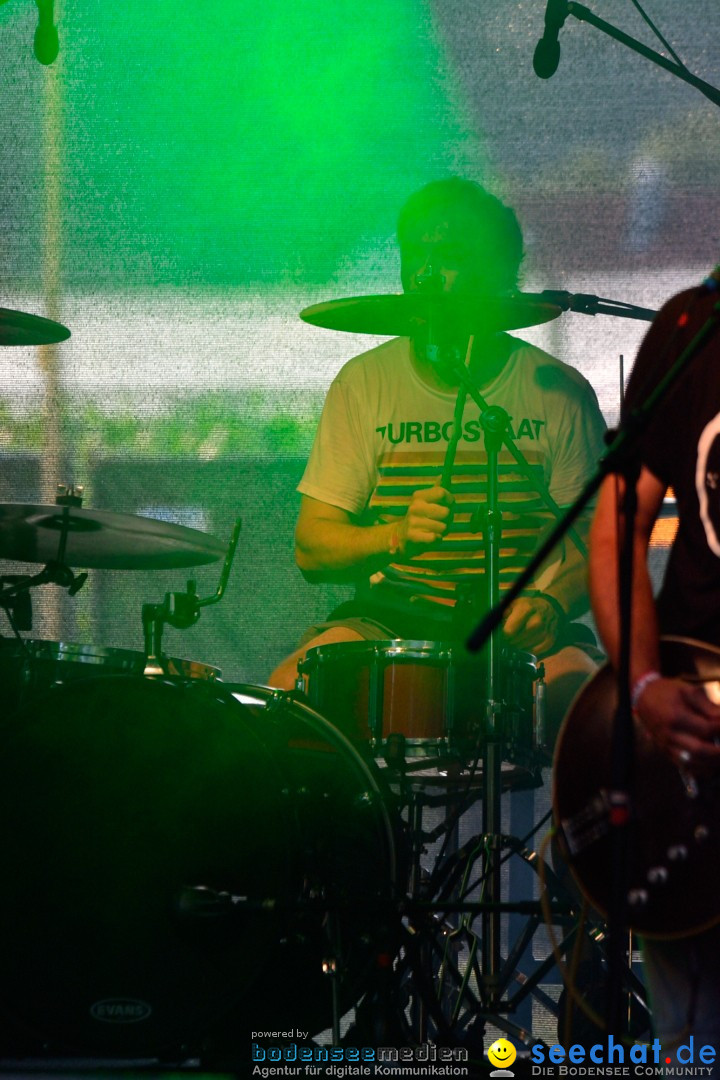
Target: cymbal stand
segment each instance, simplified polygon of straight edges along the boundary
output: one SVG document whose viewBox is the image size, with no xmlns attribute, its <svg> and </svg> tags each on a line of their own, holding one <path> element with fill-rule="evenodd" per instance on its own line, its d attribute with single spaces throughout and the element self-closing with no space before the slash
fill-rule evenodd
<svg viewBox="0 0 720 1080">
<path fill-rule="evenodd" d="M 483 990 L 488 1010 L 495 1011 L 502 995 L 501 918 L 498 906 L 501 902 L 502 827 L 501 819 L 502 765 L 506 736 L 503 709 L 500 663 L 501 657 L 497 630 L 488 640 L 482 656 L 485 690 L 482 753 L 482 799 L 484 887 L 485 905 L 481 912 L 481 966 Z M 502 534 L 502 513 L 499 507 L 498 462 L 500 449 L 507 440 L 510 416 L 503 408 L 494 404 L 481 411 L 480 422 L 483 430 L 487 460 L 487 490 L 485 510 L 482 517 L 485 557 L 482 604 L 487 611 L 493 609 L 499 598 L 499 557 Z M 467 392 L 466 380 L 462 378 L 458 398 Z"/>
<path fill-rule="evenodd" d="M 494 840 L 499 868 L 503 869 L 510 859 L 521 860 L 527 872 L 544 873 L 553 921 L 560 929 L 560 950 L 569 953 L 580 924 L 572 903 L 550 868 L 545 866 L 524 840 L 501 834 L 496 837 L 476 835 L 447 857 L 424 884 L 423 893 L 407 902 L 408 927 L 398 970 L 399 984 L 409 986 L 412 1006 L 410 1017 L 412 1038 L 420 1042 L 442 1040 L 445 1045 L 461 1045 L 482 1055 L 483 1031 L 488 1022 L 520 1042 L 531 1042 L 528 1026 L 506 1014 L 516 1014 L 523 1004 L 533 1000 L 550 1015 L 557 1016 L 556 1004 L 542 988 L 556 964 L 550 948 L 542 959 L 534 960 L 528 950 L 544 922 L 543 904 L 537 900 L 491 901 L 488 896 L 489 874 L 499 869 L 488 861 L 488 841 Z M 491 916 L 500 930 L 513 915 L 522 917 L 520 929 L 509 927 L 504 959 L 500 958 L 489 992 L 483 957 L 483 924 Z"/>
<path fill-rule="evenodd" d="M 59 562 L 51 561 L 39 573 L 32 575 L 23 575 L 13 574 L 0 576 L 0 608 L 5 610 L 14 630 L 32 630 L 32 610 L 30 600 L 30 589 L 45 584 L 54 584 L 67 590 L 70 596 L 75 596 L 89 578 L 87 572 L 75 575 L 71 568 Z"/>
<path fill-rule="evenodd" d="M 484 708 L 477 750 L 482 753 L 482 835 L 474 838 L 472 854 L 455 846 L 457 817 L 446 820 L 444 847 L 450 847 L 447 863 L 455 869 L 450 881 L 440 882 L 444 901 L 462 872 L 459 903 L 442 914 L 440 905 L 421 922 L 412 952 L 423 972 L 435 969 L 442 984 L 441 1000 L 435 999 L 452 1031 L 472 1022 L 472 1017 L 490 1017 L 515 1007 L 518 998 L 539 992 L 540 978 L 555 965 L 552 956 L 511 1000 L 504 996 L 517 971 L 517 965 L 542 921 L 535 903 L 535 916 L 527 921 L 504 961 L 502 955 L 503 916 L 511 912 L 526 914 L 527 904 L 502 903 L 501 871 L 509 852 L 532 862 L 519 841 L 503 834 L 501 816 L 502 766 L 507 740 L 500 643 L 496 633 L 490 637 L 480 660 L 484 684 Z M 465 366 L 457 363 L 459 388 L 455 411 L 455 435 L 461 428 L 462 412 L 468 391 L 482 402 L 480 421 L 483 428 L 487 458 L 487 497 L 482 519 L 476 523 L 483 531 L 485 552 L 484 590 L 470 602 L 473 612 L 482 607 L 492 610 L 499 598 L 499 565 L 503 515 L 499 507 L 498 461 L 501 448 L 511 442 L 508 432 L 510 417 L 502 407 L 488 406 L 478 393 Z M 436 896 L 438 866 L 418 893 L 421 875 L 416 872 L 411 881 L 411 898 Z M 467 877 L 478 860 L 481 866 L 482 902 L 470 903 Z M 457 439 L 449 443 L 443 470 L 443 486 L 450 488 Z M 425 1021 L 432 1013 L 420 986 L 416 993 L 421 998 L 422 1038 L 425 1034 Z M 462 972 L 455 957 L 467 947 L 468 962 Z M 479 936 L 471 927 L 476 916 L 481 920 Z M 506 1030 L 518 1034 L 519 1029 L 503 1021 Z M 445 355 L 442 362 L 452 364 L 452 358 Z M 477 986 L 477 993 L 470 988 L 471 979 Z M 420 832 L 413 820 L 413 834 Z M 520 454 L 513 445 L 513 456 Z"/>
<path fill-rule="evenodd" d="M 497 699 L 500 691 L 499 670 L 499 652 L 496 632 L 488 640 L 484 654 L 486 679 L 485 736 L 483 747 L 483 827 L 487 840 L 486 862 L 487 868 L 487 900 L 492 905 L 499 903 L 500 899 L 501 770 L 504 741 L 502 702 Z M 484 518 L 485 562 L 485 609 L 493 609 L 499 597 L 499 554 L 502 531 L 502 514 L 499 509 L 498 490 L 498 456 L 509 422 L 509 414 L 499 406 L 492 406 L 481 415 L 480 421 L 484 432 L 487 457 L 487 500 Z M 483 978 L 491 1007 L 495 1004 L 499 990 L 500 954 L 501 947 L 499 913 L 491 908 L 482 912 L 482 962 Z"/>
<path fill-rule="evenodd" d="M 58 484 L 55 504 L 62 508 L 55 523 L 58 534 L 58 550 L 56 558 L 49 561 L 39 573 L 32 575 L 7 575 L 0 577 L 0 608 L 4 609 L 14 632 L 32 629 L 32 607 L 30 589 L 45 584 L 54 584 L 68 590 L 68 596 L 75 596 L 88 580 L 88 572 L 75 575 L 70 567 L 65 564 L 68 537 L 71 527 L 68 508 L 81 507 L 84 489 L 82 485 Z"/>
<path fill-rule="evenodd" d="M 499 406 L 488 406 L 467 370 L 475 339 L 469 334 L 464 364 L 458 348 L 448 339 L 447 327 L 443 325 L 430 304 L 425 347 L 427 359 L 434 365 L 455 377 L 458 387 L 454 412 L 453 433 L 446 452 L 442 475 L 442 485 L 450 490 L 455 455 L 462 429 L 462 418 L 468 392 L 479 406 L 487 456 L 487 499 L 482 525 L 485 544 L 485 563 L 483 607 L 492 611 L 499 598 L 499 553 L 502 534 L 502 515 L 498 503 L 498 455 L 502 446 L 507 445 L 514 458 L 535 485 L 525 460 L 509 436 L 509 414 Z M 492 905 L 500 902 L 500 852 L 497 841 L 501 831 L 501 767 L 505 737 L 500 696 L 500 656 L 496 633 L 488 639 L 483 656 L 485 683 L 485 705 L 483 753 L 483 830 L 489 841 L 487 852 L 488 903 Z M 499 915 L 489 908 L 482 916 L 482 946 L 484 978 L 491 1000 L 496 998 L 501 946 Z M 443 276 L 429 267 L 418 287 L 429 294 L 441 292 L 444 286 Z M 544 489 L 542 494 L 555 512 L 560 510 Z"/>
<path fill-rule="evenodd" d="M 432 895 L 434 874 L 423 866 L 423 858 L 435 842 L 444 837 L 442 848 L 448 847 L 454 854 L 457 850 L 459 821 L 462 813 L 481 797 L 477 786 L 464 790 L 460 779 L 454 784 L 448 781 L 457 762 L 439 761 L 437 775 L 414 776 L 395 763 L 396 776 L 390 780 L 391 791 L 397 790 L 398 810 L 407 813 L 407 895 L 410 906 L 416 901 L 425 901 Z M 412 962 L 413 974 L 410 1007 L 414 1037 L 421 1043 L 427 1040 L 429 1019 L 433 1017 L 436 1028 L 441 1014 L 438 1005 L 426 991 L 427 973 L 432 971 L 435 936 L 443 931 L 439 917 L 428 916 L 421 927 L 411 926 L 409 940 L 413 941 Z M 424 819 L 426 809 L 444 812 L 435 828 L 427 828 Z"/>
<path fill-rule="evenodd" d="M 457 339 L 442 322 L 436 306 L 429 304 L 426 330 L 425 351 L 427 359 L 446 376 L 450 375 L 458 385 L 454 415 L 453 436 L 448 445 L 442 476 L 443 487 L 451 488 L 454 459 L 462 427 L 462 417 L 467 395 L 479 406 L 487 456 L 487 493 L 485 510 L 480 523 L 484 536 L 485 552 L 484 590 L 481 597 L 472 597 L 471 610 L 495 610 L 499 597 L 499 557 L 502 534 L 502 513 L 499 508 L 498 463 L 500 449 L 504 446 L 557 519 L 563 515 L 546 486 L 535 477 L 509 431 L 510 416 L 501 407 L 488 405 L 468 370 L 474 339 L 469 333 L 464 364 L 456 345 Z M 482 800 L 483 832 L 480 858 L 483 866 L 483 904 L 475 911 L 481 918 L 481 951 L 480 989 L 484 1010 L 494 1014 L 499 1010 L 506 985 L 508 965 L 501 962 L 501 881 L 502 849 L 507 840 L 502 834 L 501 818 L 502 764 L 506 738 L 502 696 L 499 644 L 497 630 L 486 640 L 483 656 L 485 710 L 480 735 L 482 742 Z M 419 286 L 426 293 L 440 293 L 445 285 L 442 276 L 429 267 Z M 582 555 L 587 552 L 578 534 L 571 531 L 570 536 Z M 444 846 L 451 845 L 456 830 L 448 829 Z"/>
<path fill-rule="evenodd" d="M 528 1046 L 539 1040 L 517 1012 L 531 999 L 552 1018 L 561 1019 L 557 1003 L 542 987 L 551 977 L 556 963 L 555 954 L 549 947 L 544 955 L 535 958 L 529 951 L 536 934 L 544 928 L 548 908 L 558 933 L 557 950 L 569 957 L 580 933 L 599 973 L 609 970 L 605 927 L 597 920 L 582 926 L 578 900 L 567 892 L 562 882 L 525 841 L 504 834 L 496 838 L 502 855 L 501 864 L 518 859 L 544 882 L 547 902 L 531 899 L 492 903 L 486 897 L 485 868 L 474 881 L 472 872 L 485 858 L 484 848 L 490 837 L 474 836 L 441 867 L 439 886 L 430 898 L 408 903 L 413 933 L 404 946 L 402 975 L 406 975 L 423 1004 L 428 1024 L 423 1034 L 424 1039 L 441 1037 L 447 1045 L 461 1045 L 482 1050 L 483 1028 L 488 1023 Z M 487 913 L 494 914 L 499 921 L 519 914 L 524 920 L 519 932 L 509 934 L 505 957 L 497 973 L 497 993 L 492 1003 L 486 992 L 487 983 L 482 965 L 482 939 L 472 924 Z M 643 988 L 632 971 L 626 964 L 622 977 L 627 994 L 638 1005 L 644 1005 Z M 596 993 L 598 985 L 586 987 Z M 472 898 L 480 888 L 480 899 Z"/>
</svg>

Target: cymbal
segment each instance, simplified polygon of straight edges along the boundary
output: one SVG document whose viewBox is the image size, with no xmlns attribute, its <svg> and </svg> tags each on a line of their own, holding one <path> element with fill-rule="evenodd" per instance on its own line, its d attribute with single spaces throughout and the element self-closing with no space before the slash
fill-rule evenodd
<svg viewBox="0 0 720 1080">
<path fill-rule="evenodd" d="M 28 346 L 49 344 L 64 341 L 70 337 L 70 330 L 61 324 L 46 318 L 9 309 L 0 308 L 0 346 Z"/>
<path fill-rule="evenodd" d="M 540 324 L 552 320 L 561 314 L 561 307 L 542 298 L 542 294 L 516 293 L 507 296 L 467 295 L 448 293 L 409 292 L 400 294 L 373 295 L 339 299 L 312 305 L 300 312 L 300 318 L 311 324 L 335 330 L 389 336 L 412 336 L 431 317 L 440 320 L 442 327 L 455 326 L 469 332 L 482 331 L 492 333 Z"/>
<path fill-rule="evenodd" d="M 135 515 L 70 506 L 0 503 L 0 558 L 39 563 L 59 561 L 70 567 L 139 570 L 168 569 L 206 564 L 224 558 L 227 546 L 214 537 L 197 530 L 176 524 Z"/>
</svg>

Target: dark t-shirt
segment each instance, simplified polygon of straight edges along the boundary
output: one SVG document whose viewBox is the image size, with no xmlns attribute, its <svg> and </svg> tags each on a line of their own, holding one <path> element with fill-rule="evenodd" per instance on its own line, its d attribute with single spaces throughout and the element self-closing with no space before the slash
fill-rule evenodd
<svg viewBox="0 0 720 1080">
<path fill-rule="evenodd" d="M 679 526 L 657 604 L 663 633 L 677 633 L 720 645 L 720 326 L 701 348 L 682 377 L 661 404 L 642 440 L 641 459 L 652 473 L 676 492 Z M 696 288 L 679 294 L 665 304 L 644 339 L 631 375 L 625 402 L 626 413 L 641 404 L 710 316 L 720 294 Z"/>
</svg>

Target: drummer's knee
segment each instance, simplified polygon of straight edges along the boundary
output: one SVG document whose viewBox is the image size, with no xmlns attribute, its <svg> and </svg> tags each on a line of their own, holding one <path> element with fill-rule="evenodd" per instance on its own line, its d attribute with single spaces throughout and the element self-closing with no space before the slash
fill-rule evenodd
<svg viewBox="0 0 720 1080">
<path fill-rule="evenodd" d="M 298 666 L 305 658 L 308 650 L 328 644 L 365 640 L 362 635 L 349 627 L 339 626 L 332 626 L 306 643 L 283 660 L 273 671 L 268 678 L 267 685 L 277 689 L 288 690 L 295 689 L 298 676 Z"/>
</svg>

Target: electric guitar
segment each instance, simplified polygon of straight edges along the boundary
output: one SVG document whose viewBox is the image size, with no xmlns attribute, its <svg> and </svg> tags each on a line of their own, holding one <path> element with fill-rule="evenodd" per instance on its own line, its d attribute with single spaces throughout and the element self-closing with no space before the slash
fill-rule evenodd
<svg viewBox="0 0 720 1080">
<path fill-rule="evenodd" d="M 627 872 L 627 919 L 631 928 L 650 937 L 684 937 L 720 922 L 720 772 L 694 774 L 678 767 L 659 750 L 635 718 L 635 773 Z M 575 698 L 559 734 L 555 752 L 553 804 L 560 842 L 582 891 L 604 915 L 608 910 L 611 888 L 610 806 L 612 725 L 617 701 L 616 673 L 606 664 Z M 704 685 L 712 701 L 720 702 L 720 649 L 688 639 L 668 636 L 661 641 L 662 673 Z"/>
</svg>

